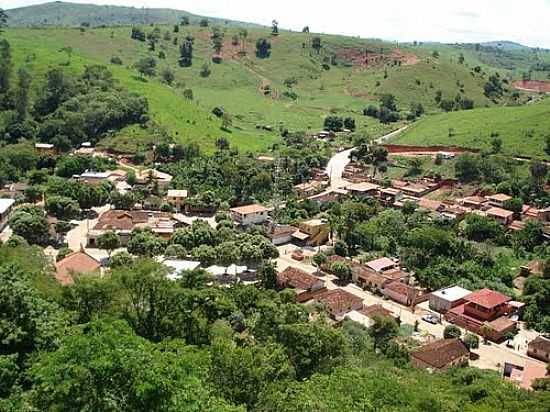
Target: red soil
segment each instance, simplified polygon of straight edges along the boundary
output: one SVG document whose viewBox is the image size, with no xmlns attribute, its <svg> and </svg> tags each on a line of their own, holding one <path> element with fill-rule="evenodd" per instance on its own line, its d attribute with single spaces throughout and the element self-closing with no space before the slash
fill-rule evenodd
<svg viewBox="0 0 550 412">
<path fill-rule="evenodd" d="M 512 84 L 514 88 L 524 90 L 537 92 L 541 92 L 550 93 L 550 81 L 527 80 L 525 81 L 516 81 Z"/>
<path fill-rule="evenodd" d="M 413 65 L 418 63 L 418 57 L 411 53 L 406 53 L 397 48 L 388 53 L 381 53 L 363 50 L 359 48 L 349 48 L 343 47 L 336 50 L 336 58 L 351 62 L 356 66 L 365 69 L 375 66 L 398 63 L 402 65 Z"/>
</svg>

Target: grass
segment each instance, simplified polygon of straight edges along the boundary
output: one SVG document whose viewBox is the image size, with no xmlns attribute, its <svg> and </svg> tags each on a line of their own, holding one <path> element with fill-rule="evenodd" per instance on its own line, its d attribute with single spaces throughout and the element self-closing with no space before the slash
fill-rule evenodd
<svg viewBox="0 0 550 412">
<path fill-rule="evenodd" d="M 455 145 L 465 147 L 481 149 L 489 149 L 492 134 L 497 134 L 503 141 L 503 154 L 536 157 L 543 157 L 544 137 L 550 133 L 550 98 L 538 102 L 518 107 L 502 107 L 479 109 L 441 114 L 426 117 L 410 127 L 403 133 L 394 139 L 394 143 L 418 145 Z"/>
<path fill-rule="evenodd" d="M 259 59 L 253 54 L 256 38 L 269 36 L 265 29 L 250 28 L 246 46 L 247 56 L 237 56 L 238 46 L 231 45 L 231 37 L 238 32 L 236 27 L 222 26 L 225 32 L 224 61 L 220 64 L 212 64 L 211 28 L 184 27 L 175 35 L 172 25 L 159 26 L 163 36 L 167 32 L 181 41 L 188 33 L 195 37 L 193 66 L 185 69 L 178 67 L 179 48 L 170 40 L 160 40 L 155 52 L 149 51 L 146 43 L 130 40 L 130 26 L 88 29 L 84 32 L 70 28 L 11 28 L 5 34 L 12 45 L 17 65 L 26 65 L 34 74 L 34 86 L 41 84 L 46 70 L 67 62 L 67 56 L 58 49 L 69 45 L 73 50 L 70 66 L 64 66 L 69 72 L 80 73 L 85 65 L 96 64 L 108 65 L 121 85 L 148 98 L 152 117 L 177 142 L 197 142 L 207 150 L 212 150 L 217 138 L 224 136 L 241 150 L 264 151 L 280 140 L 278 129 L 284 127 L 293 130 L 315 131 L 322 128 L 324 117 L 332 113 L 356 118 L 357 134 L 374 137 L 384 134 L 388 128 L 377 121 L 362 115 L 363 108 L 371 103 L 377 103 L 380 95 L 391 92 L 395 94 L 400 108 L 407 109 L 412 102 L 421 102 L 430 111 L 436 110 L 432 94 L 441 89 L 445 96 L 453 97 L 458 91 L 457 80 L 465 85 L 465 94 L 481 105 L 489 104 L 481 94 L 482 78 L 472 78 L 468 68 L 452 62 L 450 58 L 442 57 L 435 63 L 429 59 L 428 49 L 403 47 L 404 52 L 417 55 L 419 63 L 415 65 L 381 65 L 368 69 L 362 69 L 352 64 L 341 50 L 352 50 L 360 55 L 366 48 L 390 53 L 395 46 L 391 43 L 340 36 L 322 35 L 323 47 L 319 55 L 308 46 L 313 35 L 285 32 L 272 40 L 271 58 Z M 173 87 L 163 84 L 158 77 L 145 80 L 139 77 L 132 65 L 141 58 L 150 55 L 157 56 L 160 49 L 166 53 L 167 59 L 158 59 L 158 73 L 167 68 L 174 71 L 176 79 Z M 233 126 L 230 134 L 220 130 L 221 122 L 209 112 L 216 106 L 222 106 L 232 116 Z M 298 81 L 291 89 L 299 96 L 295 101 L 282 95 L 289 88 L 283 83 L 291 77 Z M 337 65 L 322 69 L 323 59 L 336 54 Z M 200 77 L 200 70 L 205 63 L 210 66 L 211 74 L 208 78 Z M 187 100 L 181 95 L 186 87 L 193 89 L 194 101 Z M 123 60 L 123 66 L 110 65 L 110 59 L 115 54 Z M 122 133 L 121 147 L 128 147 L 128 129 Z M 260 87 L 270 84 L 273 94 L 266 97 Z M 272 125 L 273 132 L 257 129 L 258 125 Z"/>
</svg>

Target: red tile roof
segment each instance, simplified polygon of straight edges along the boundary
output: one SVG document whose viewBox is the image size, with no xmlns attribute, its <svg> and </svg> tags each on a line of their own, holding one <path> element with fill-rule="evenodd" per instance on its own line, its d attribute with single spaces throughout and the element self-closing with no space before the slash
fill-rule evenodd
<svg viewBox="0 0 550 412">
<path fill-rule="evenodd" d="M 397 264 L 392 260 L 386 257 L 382 257 L 382 258 L 377 259 L 367 262 L 366 265 L 367 266 L 377 272 L 379 272 L 389 267 L 393 267 Z"/>
<path fill-rule="evenodd" d="M 359 297 L 342 289 L 334 289 L 332 290 L 327 290 L 315 296 L 314 299 L 325 305 L 330 308 L 331 312 L 340 313 L 347 312 L 349 307 L 356 304 L 362 304 L 362 299 Z"/>
<path fill-rule="evenodd" d="M 80 251 L 70 254 L 60 261 L 56 263 L 56 279 L 63 285 L 68 285 L 74 282 L 72 274 L 77 273 L 86 273 L 98 271 L 100 268 L 100 262 L 85 252 Z"/>
<path fill-rule="evenodd" d="M 385 308 L 380 304 L 373 304 L 375 305 L 366 306 L 358 312 L 370 318 L 377 317 L 375 316 L 382 317 L 388 317 L 395 318 L 395 315 L 389 310 Z"/>
<path fill-rule="evenodd" d="M 322 281 L 316 277 L 298 268 L 292 267 L 287 267 L 286 269 L 278 274 L 277 280 L 281 285 L 304 290 L 308 290 L 318 284 Z"/>
<path fill-rule="evenodd" d="M 545 338 L 541 336 L 538 336 L 528 344 L 530 350 L 535 349 L 546 353 L 550 353 L 550 339 Z"/>
<path fill-rule="evenodd" d="M 512 301 L 511 297 L 509 297 L 498 292 L 486 288 L 475 292 L 465 297 L 465 300 L 469 302 L 474 303 L 482 307 L 490 309 L 507 302 Z"/>
<path fill-rule="evenodd" d="M 441 339 L 425 345 L 411 352 L 411 356 L 435 368 L 440 369 L 461 358 L 469 355 L 469 351 L 462 341 L 459 339 Z"/>
</svg>

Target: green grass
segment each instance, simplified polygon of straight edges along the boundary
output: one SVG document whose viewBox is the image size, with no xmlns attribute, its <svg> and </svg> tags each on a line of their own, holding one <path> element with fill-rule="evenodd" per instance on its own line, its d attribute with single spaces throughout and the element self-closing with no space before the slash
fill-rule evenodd
<svg viewBox="0 0 550 412">
<path fill-rule="evenodd" d="M 547 98 L 539 102 L 517 107 L 503 107 L 479 109 L 441 114 L 426 117 L 413 125 L 403 133 L 394 139 L 393 143 L 420 145 L 454 145 L 471 148 L 486 149 L 490 147 L 491 133 L 497 133 L 503 142 L 503 153 L 511 155 L 520 155 L 536 157 L 543 157 L 544 137 L 550 133 L 550 99 Z"/>
</svg>

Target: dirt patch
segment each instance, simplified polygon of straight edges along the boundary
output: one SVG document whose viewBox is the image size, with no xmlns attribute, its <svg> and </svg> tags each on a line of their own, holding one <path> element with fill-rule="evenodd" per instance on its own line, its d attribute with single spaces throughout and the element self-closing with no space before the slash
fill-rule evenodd
<svg viewBox="0 0 550 412">
<path fill-rule="evenodd" d="M 520 81 L 516 81 L 512 83 L 513 87 L 517 89 L 529 91 L 538 92 L 550 93 L 550 81 L 528 80 L 524 80 Z"/>
<path fill-rule="evenodd" d="M 455 155 L 465 153 L 475 153 L 480 151 L 477 149 L 473 149 L 455 146 L 423 146 L 405 145 L 385 144 L 380 146 L 384 147 L 387 150 L 389 154 L 397 154 L 405 156 L 408 155 L 410 156 L 415 155 L 433 155 L 439 152 L 445 152 L 455 154 Z"/>
<path fill-rule="evenodd" d="M 352 63 L 354 66 L 365 69 L 373 67 L 388 65 L 412 65 L 417 64 L 419 60 L 417 56 L 412 53 L 407 53 L 399 49 L 394 49 L 388 52 L 384 51 L 373 51 L 367 48 L 363 49 L 354 47 L 342 47 L 335 50 L 336 58 L 342 60 Z"/>
</svg>

